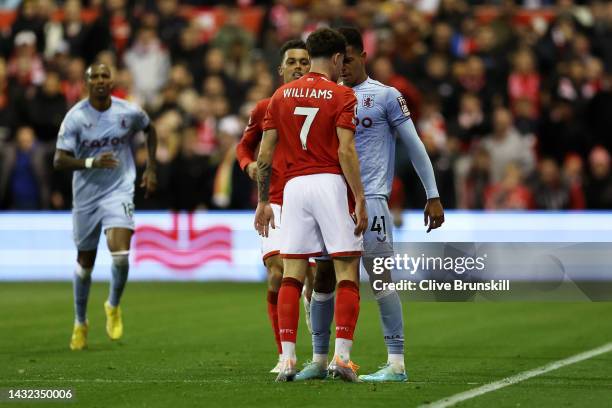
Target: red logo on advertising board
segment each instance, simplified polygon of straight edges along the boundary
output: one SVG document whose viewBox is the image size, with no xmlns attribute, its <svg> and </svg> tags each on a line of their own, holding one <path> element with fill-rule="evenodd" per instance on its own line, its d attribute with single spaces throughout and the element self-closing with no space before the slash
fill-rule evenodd
<svg viewBox="0 0 612 408">
<path fill-rule="evenodd" d="M 196 230 L 194 226 L 194 214 L 190 213 L 185 215 L 173 213 L 173 224 L 171 229 L 167 230 L 151 225 L 141 225 L 136 228 L 133 242 L 134 254 L 134 260 L 136 264 L 142 261 L 152 261 L 160 263 L 169 268 L 181 272 L 185 272 L 202 266 L 209 262 L 217 260 L 232 263 L 232 229 L 223 225 L 212 226 L 201 230 Z M 187 228 L 180 228 L 181 218 L 187 218 Z"/>
</svg>

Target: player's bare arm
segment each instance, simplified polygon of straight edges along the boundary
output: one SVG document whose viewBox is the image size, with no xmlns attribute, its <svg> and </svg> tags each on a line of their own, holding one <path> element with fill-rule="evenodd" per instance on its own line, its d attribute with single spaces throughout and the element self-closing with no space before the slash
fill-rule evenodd
<svg viewBox="0 0 612 408">
<path fill-rule="evenodd" d="M 113 152 L 104 152 L 92 158 L 78 159 L 74 157 L 73 153 L 65 150 L 57 149 L 54 156 L 53 167 L 57 170 L 67 170 L 71 171 L 86 170 L 91 168 L 108 169 L 114 169 L 120 164 Z"/>
<path fill-rule="evenodd" d="M 354 231 L 355 235 L 359 235 L 363 233 L 367 227 L 368 218 L 366 209 L 364 191 L 360 175 L 360 168 L 357 154 L 355 149 L 354 140 L 354 131 L 345 128 L 337 127 L 337 132 L 339 140 L 339 144 L 338 155 L 340 164 L 344 175 L 352 191 L 356 201 L 355 213 L 357 220 L 356 226 Z"/>
<path fill-rule="evenodd" d="M 258 165 L 256 161 L 249 163 L 246 168 L 246 172 L 249 177 L 254 181 L 258 181 Z"/>
<path fill-rule="evenodd" d="M 147 152 L 148 156 L 147 163 L 140 186 L 141 187 L 146 189 L 145 194 L 145 198 L 147 198 L 157 190 L 157 163 L 156 159 L 157 141 L 157 136 L 156 131 L 153 125 L 149 124 L 149 126 L 143 130 L 147 134 L 146 140 Z"/>
<path fill-rule="evenodd" d="M 271 129 L 264 132 L 257 161 L 258 197 L 258 204 L 255 216 L 255 227 L 261 236 L 267 237 L 269 225 L 275 228 L 273 212 L 269 202 L 269 198 L 270 183 L 272 171 L 272 163 L 274 151 L 277 143 L 278 137 L 276 129 Z"/>
</svg>

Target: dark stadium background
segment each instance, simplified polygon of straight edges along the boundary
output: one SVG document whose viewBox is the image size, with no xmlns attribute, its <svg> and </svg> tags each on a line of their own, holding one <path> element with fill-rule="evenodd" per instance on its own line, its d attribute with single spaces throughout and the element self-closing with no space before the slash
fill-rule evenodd
<svg viewBox="0 0 612 408">
<path fill-rule="evenodd" d="M 417 302 L 410 293 L 403 293 L 408 384 L 347 384 L 335 381 L 277 385 L 268 370 L 276 363 L 277 353 L 266 313 L 265 269 L 261 263 L 260 242 L 252 226 L 256 187 L 238 167 L 234 151 L 254 103 L 272 94 L 278 83 L 279 46 L 289 38 L 304 37 L 320 26 L 356 25 L 363 32 L 371 76 L 402 91 L 434 167 L 446 215 L 444 226 L 426 235 L 423 225 L 424 192 L 400 141 L 397 148 L 396 175 L 391 202 L 397 224 L 394 235 L 401 249 L 434 242 L 517 243 L 550 242 L 609 243 L 612 214 L 612 205 L 612 2 L 560 0 L 474 1 L 452 0 L 367 1 L 319 0 L 229 1 L 123 0 L 0 0 L 0 404 L 9 389 L 73 389 L 78 407 L 223 407 L 328 406 L 339 403 L 353 407 L 394 406 L 417 407 L 583 353 L 606 349 L 582 361 L 462 402 L 461 407 L 610 407 L 612 383 L 612 302 L 595 302 L 571 286 L 572 301 L 548 302 L 561 282 L 573 285 L 569 271 L 585 266 L 571 259 L 546 258 L 554 267 L 555 282 L 538 282 L 537 264 L 521 270 L 522 276 L 533 272 L 532 301 L 491 301 L 477 293 L 465 302 Z M 122 302 L 126 336 L 112 343 L 104 332 L 103 302 L 107 298 L 111 259 L 102 238 L 94 271 L 89 306 L 89 350 L 74 353 L 68 347 L 73 319 L 72 278 L 76 253 L 72 239 L 71 174 L 51 171 L 58 128 L 68 109 L 86 95 L 84 71 L 95 60 L 115 67 L 115 95 L 142 104 L 158 130 L 159 192 L 147 201 L 136 188 L 136 233 L 131 246 L 129 280 Z M 386 355 L 376 303 L 368 286 L 362 284 L 360 314 L 352 355 L 363 373 L 375 371 Z M 299 328 L 298 353 L 300 366 L 311 354 L 310 336 L 303 321 Z M 145 163 L 144 139 L 136 137 L 135 152 L 139 182 Z M 611 276 L 590 283 L 608 296 Z M 604 255 L 600 272 L 610 272 Z M 46 402 L 51 406 L 68 406 L 65 401 Z"/>
<path fill-rule="evenodd" d="M 73 104 L 85 95 L 83 72 L 87 65 L 100 59 L 115 67 L 116 95 L 143 104 L 159 131 L 159 191 L 152 200 L 144 201 L 140 190 L 136 197 L 137 209 L 246 209 L 255 207 L 254 184 L 239 170 L 233 151 L 255 102 L 271 94 L 280 81 L 275 72 L 279 47 L 286 39 L 305 36 L 319 26 L 355 25 L 363 31 L 371 76 L 398 89 L 406 96 L 414 121 L 433 161 L 443 203 L 446 209 L 612 209 L 612 176 L 610 170 L 612 90 L 612 5 L 602 1 L 475 1 L 443 0 L 397 2 L 324 0 L 318 1 L 235 2 L 91 0 L 81 5 L 79 1 L 28 0 L 3 2 L 0 18 L 0 208 L 17 210 L 70 209 L 70 175 L 51 171 L 51 158 L 60 121 Z M 424 192 L 399 142 L 393 203 L 394 208 L 423 208 Z M 141 140 L 136 149 L 137 167 L 142 170 L 146 155 Z"/>
</svg>

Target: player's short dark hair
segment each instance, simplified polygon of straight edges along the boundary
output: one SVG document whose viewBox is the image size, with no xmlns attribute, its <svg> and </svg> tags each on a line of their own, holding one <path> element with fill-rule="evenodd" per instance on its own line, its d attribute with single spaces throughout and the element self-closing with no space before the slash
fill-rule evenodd
<svg viewBox="0 0 612 408">
<path fill-rule="evenodd" d="M 338 28 L 338 32 L 344 36 L 346 40 L 348 46 L 352 46 L 356 50 L 361 53 L 364 49 L 362 36 L 358 29 L 354 27 L 348 26 Z"/>
<path fill-rule="evenodd" d="M 306 44 L 303 40 L 299 39 L 293 39 L 285 42 L 280 49 L 280 55 L 281 59 L 283 58 L 286 52 L 290 49 L 302 49 L 307 50 Z"/>
<path fill-rule="evenodd" d="M 306 42 L 307 48 L 311 58 L 324 57 L 331 57 L 337 53 L 346 54 L 346 40 L 342 34 L 335 30 L 327 28 L 320 28 L 309 35 Z"/>
<path fill-rule="evenodd" d="M 85 71 L 85 79 L 88 80 L 90 79 L 90 76 L 92 72 L 95 67 L 102 66 L 106 67 L 110 72 L 111 70 L 111 68 L 105 63 L 97 61 L 88 66 Z"/>
</svg>

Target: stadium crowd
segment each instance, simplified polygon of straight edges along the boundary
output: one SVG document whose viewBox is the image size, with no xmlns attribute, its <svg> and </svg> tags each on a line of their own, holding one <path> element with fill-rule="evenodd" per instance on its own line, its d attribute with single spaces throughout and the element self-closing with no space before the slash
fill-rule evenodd
<svg viewBox="0 0 612 408">
<path fill-rule="evenodd" d="M 278 84 L 278 49 L 285 40 L 303 37 L 320 26 L 354 25 L 362 29 L 372 77 L 397 88 L 406 98 L 415 123 L 433 163 L 444 208 L 487 209 L 612 209 L 612 3 L 601 1 L 495 1 L 467 2 L 462 0 L 368 1 L 331 0 L 255 2 L 241 1 L 215 6 L 224 12 L 225 23 L 210 37 L 206 18 L 189 17 L 177 0 L 92 0 L 83 5 L 79 0 L 23 0 L 17 7 L 15 21 L 0 34 L 0 208 L 17 210 L 70 209 L 71 200 L 71 174 L 52 171 L 51 165 L 58 129 L 66 111 L 86 94 L 84 70 L 97 59 L 116 67 L 114 95 L 142 104 L 158 130 L 159 192 L 146 202 L 138 188 L 135 200 L 138 209 L 252 209 L 256 203 L 255 184 L 239 169 L 234 150 L 256 102 L 271 95 Z M 399 142 L 392 205 L 398 208 L 422 208 L 426 198 L 405 151 Z M 241 18 L 245 10 L 259 7 L 263 12 L 256 31 L 247 29 Z M 147 159 L 143 140 L 136 140 L 135 157 L 140 173 Z M 488 14 L 473 3 L 493 3 L 496 7 Z M 542 7 L 523 18 L 517 14 L 525 7 Z M 52 18 L 61 9 L 63 19 Z"/>
</svg>

